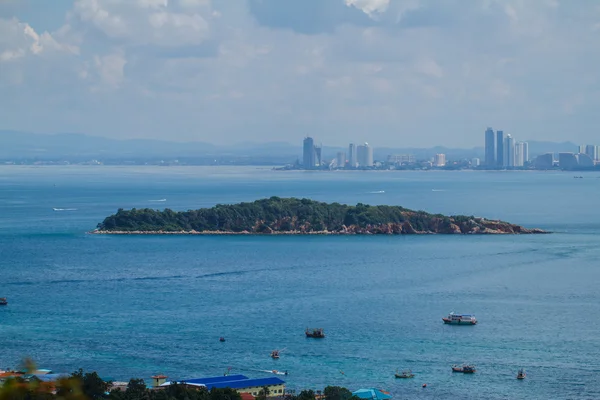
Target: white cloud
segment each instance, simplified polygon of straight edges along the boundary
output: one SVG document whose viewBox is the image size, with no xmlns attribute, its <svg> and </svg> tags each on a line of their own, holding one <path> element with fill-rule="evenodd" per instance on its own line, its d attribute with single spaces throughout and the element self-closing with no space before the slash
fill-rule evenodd
<svg viewBox="0 0 600 400">
<path fill-rule="evenodd" d="M 5 61 L 9 61 L 18 59 L 25 56 L 25 50 L 21 49 L 16 49 L 18 50 L 5 50 L 1 53 L 0 54 L 0 62 Z"/>
<path fill-rule="evenodd" d="M 179 12 L 165 0 L 146 0 L 128 1 L 102 0 L 76 0 L 73 15 L 85 23 L 89 23 L 111 38 L 121 40 L 130 45 L 151 45 L 172 47 L 198 45 L 204 42 L 209 37 L 209 26 L 206 18 L 197 11 Z M 211 15 L 210 10 L 204 10 L 210 19 Z"/>
<path fill-rule="evenodd" d="M 45 52 L 50 53 L 55 51 L 76 54 L 80 51 L 76 46 L 65 43 L 59 43 L 49 32 L 44 32 L 40 35 L 27 23 L 19 21 L 15 18 L 9 19 L 4 19 L 0 18 L 0 62 L 4 62 L 13 61 L 30 55 L 34 55 L 38 56 Z"/>
<path fill-rule="evenodd" d="M 386 11 L 389 5 L 390 0 L 345 0 L 345 4 L 350 7 L 350 5 L 362 11 L 366 14 L 372 17 L 377 13 L 382 13 Z"/>
<path fill-rule="evenodd" d="M 423 60 L 417 63 L 416 68 L 417 71 L 425 75 L 436 78 L 442 78 L 444 74 L 442 67 L 433 60 L 427 59 L 428 60 Z"/>
<path fill-rule="evenodd" d="M 121 85 L 125 76 L 124 71 L 124 67 L 127 62 L 122 51 L 117 51 L 113 53 L 103 56 L 95 56 L 94 59 L 95 67 L 103 85 L 99 85 L 94 87 L 95 90 L 110 89 L 118 89 Z"/>
<path fill-rule="evenodd" d="M 211 0 L 179 0 L 179 5 L 180 3 L 181 7 L 188 8 L 190 8 L 209 7 L 211 3 Z"/>
<path fill-rule="evenodd" d="M 137 0 L 137 4 L 142 8 L 148 8 L 155 9 L 166 8 L 168 5 L 168 0 Z"/>
</svg>

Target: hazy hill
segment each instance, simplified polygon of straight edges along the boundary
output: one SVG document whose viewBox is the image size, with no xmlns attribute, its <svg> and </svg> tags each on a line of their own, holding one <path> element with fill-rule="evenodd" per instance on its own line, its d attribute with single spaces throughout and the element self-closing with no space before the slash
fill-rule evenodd
<svg viewBox="0 0 600 400">
<path fill-rule="evenodd" d="M 173 142 L 160 140 L 140 139 L 119 140 L 73 133 L 45 134 L 0 130 L 0 159 L 38 159 L 42 160 L 57 159 L 87 160 L 92 159 L 119 159 L 123 160 L 193 158 L 239 158 L 257 162 L 261 159 L 282 163 L 291 163 L 302 157 L 301 137 L 296 144 L 277 142 L 262 143 L 248 142 L 225 146 L 221 146 L 200 142 Z M 438 153 L 444 153 L 448 159 L 483 157 L 483 146 L 470 149 L 453 149 L 439 146 L 428 148 L 397 148 L 374 146 L 374 159 L 385 160 L 389 154 L 412 154 L 418 159 L 427 159 Z M 570 142 L 556 143 L 552 142 L 530 141 L 529 146 L 531 157 L 548 152 L 577 152 L 577 146 Z M 347 146 L 323 146 L 323 159 L 328 160 L 334 158 L 339 150 L 347 153 Z"/>
</svg>

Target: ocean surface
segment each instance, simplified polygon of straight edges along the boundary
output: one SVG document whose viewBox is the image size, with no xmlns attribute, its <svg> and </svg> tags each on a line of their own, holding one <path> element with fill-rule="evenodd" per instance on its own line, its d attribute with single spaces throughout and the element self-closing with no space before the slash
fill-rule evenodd
<svg viewBox="0 0 600 400">
<path fill-rule="evenodd" d="M 15 367 L 24 356 L 34 357 L 40 367 L 68 373 L 81 367 L 120 380 L 163 373 L 174 379 L 224 374 L 227 369 L 253 377 L 273 376 L 262 370 L 288 371 L 287 387 L 321 389 L 326 385 L 383 388 L 396 398 L 533 399 L 600 399 L 600 173 L 579 173 L 584 179 L 575 179 L 572 172 L 277 172 L 257 167 L 59 167 L 1 166 L 0 171 L 0 297 L 8 296 L 9 306 L 0 308 L 0 368 Z M 321 236 L 315 237 L 100 236 L 85 234 L 118 208 L 169 208 L 183 210 L 268 197 L 275 195 L 348 203 L 388 204 L 441 213 L 483 216 L 551 230 L 552 235 L 510 236 Z M 445 326 L 440 319 L 451 311 L 476 314 L 480 324 L 473 327 Z M 451 364 L 474 363 L 479 371 L 471 376 L 451 373 Z M 323 327 L 328 335 L 323 341 L 304 338 L 305 327 Z M 412 380 L 395 380 L 394 371 L 409 368 L 417 375 Z M 519 382 L 514 377 L 521 366 L 527 370 L 527 379 Z M 283 350 L 277 361 L 268 356 L 273 349 Z"/>
</svg>

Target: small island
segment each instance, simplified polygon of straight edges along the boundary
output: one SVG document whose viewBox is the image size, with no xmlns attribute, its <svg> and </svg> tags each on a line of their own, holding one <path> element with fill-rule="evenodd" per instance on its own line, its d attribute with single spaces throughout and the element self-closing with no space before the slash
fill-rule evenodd
<svg viewBox="0 0 600 400">
<path fill-rule="evenodd" d="M 266 199 L 227 205 L 220 204 L 213 207 L 179 212 L 168 209 L 162 210 L 144 209 L 118 210 L 116 214 L 106 217 L 91 234 L 201 234 L 205 235 L 234 234 L 238 235 L 277 234 L 289 235 L 328 234 L 520 234 L 539 234 L 548 232 L 538 229 L 528 229 L 518 225 L 472 216 L 447 216 L 412 210 L 397 206 L 378 205 L 374 206 L 360 203 L 355 206 L 336 203 L 327 203 L 306 199 L 273 197 Z"/>
</svg>

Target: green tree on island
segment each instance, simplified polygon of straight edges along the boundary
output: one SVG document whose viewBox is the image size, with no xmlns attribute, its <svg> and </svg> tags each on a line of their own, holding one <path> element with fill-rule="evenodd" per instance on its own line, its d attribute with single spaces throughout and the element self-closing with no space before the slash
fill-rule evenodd
<svg viewBox="0 0 600 400">
<path fill-rule="evenodd" d="M 162 211 L 150 209 L 132 209 L 128 211 L 120 209 L 97 226 L 98 232 L 226 232 L 230 233 L 315 232 L 346 232 L 350 229 L 352 233 L 410 234 L 427 232 L 438 233 L 544 233 L 539 230 L 529 230 L 520 226 L 498 221 L 491 221 L 471 216 L 447 216 L 412 210 L 397 206 L 359 204 L 352 206 L 335 203 L 326 203 L 305 199 L 272 197 L 251 202 L 227 205 L 216 205 L 216 207 L 178 212 L 168 209 Z"/>
</svg>

